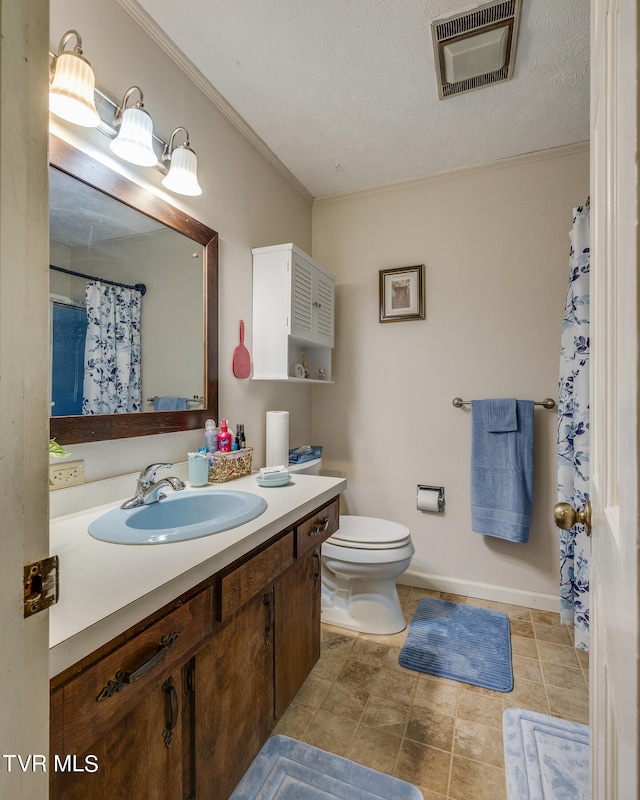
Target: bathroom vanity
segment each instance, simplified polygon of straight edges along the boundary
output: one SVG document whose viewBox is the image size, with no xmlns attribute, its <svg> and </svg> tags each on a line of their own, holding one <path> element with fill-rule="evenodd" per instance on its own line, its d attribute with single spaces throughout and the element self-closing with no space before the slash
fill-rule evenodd
<svg viewBox="0 0 640 800">
<path fill-rule="evenodd" d="M 320 544 L 338 529 L 339 495 L 345 483 L 342 479 L 300 475 L 288 487 L 260 489 L 251 475 L 233 482 L 233 488 L 262 494 L 269 504 L 263 515 L 237 528 L 197 540 L 166 545 L 124 546 L 92 540 L 86 532 L 87 520 L 117 504 L 113 503 L 52 517 L 52 552 L 60 554 L 61 602 L 51 610 L 52 667 L 51 700 L 50 796 L 55 800 L 128 797 L 142 799 L 212 798 L 227 799 L 318 659 L 320 650 Z"/>
</svg>

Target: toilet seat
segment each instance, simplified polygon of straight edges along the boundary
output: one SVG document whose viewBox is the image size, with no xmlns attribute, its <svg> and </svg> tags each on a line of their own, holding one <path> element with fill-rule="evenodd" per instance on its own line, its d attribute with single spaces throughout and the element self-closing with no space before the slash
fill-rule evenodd
<svg viewBox="0 0 640 800">
<path fill-rule="evenodd" d="M 340 516 L 338 531 L 328 539 L 327 543 L 340 547 L 363 550 L 389 550 L 403 547 L 411 542 L 410 530 L 404 525 L 390 521 L 376 518 L 353 516 Z"/>
</svg>

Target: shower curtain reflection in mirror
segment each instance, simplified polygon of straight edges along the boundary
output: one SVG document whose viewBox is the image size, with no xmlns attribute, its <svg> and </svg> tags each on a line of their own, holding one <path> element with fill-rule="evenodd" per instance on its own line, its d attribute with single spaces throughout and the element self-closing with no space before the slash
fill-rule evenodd
<svg viewBox="0 0 640 800">
<path fill-rule="evenodd" d="M 51 416 L 69 416 L 82 414 L 84 367 L 84 358 L 87 324 L 86 310 L 84 306 L 74 302 L 69 298 L 54 298 L 51 311 L 52 328 L 51 411 Z"/>
<path fill-rule="evenodd" d="M 65 298 L 52 297 L 52 416 L 128 413 L 140 411 L 142 402 L 141 381 L 141 292 L 133 288 L 110 285 L 97 281 L 89 281 L 86 286 L 86 306 Z"/>
<path fill-rule="evenodd" d="M 141 411 L 142 400 L 141 385 L 141 293 L 138 289 L 106 284 L 98 281 L 89 281 L 86 288 L 87 328 L 84 367 L 83 414 L 105 414 L 128 413 Z"/>
</svg>

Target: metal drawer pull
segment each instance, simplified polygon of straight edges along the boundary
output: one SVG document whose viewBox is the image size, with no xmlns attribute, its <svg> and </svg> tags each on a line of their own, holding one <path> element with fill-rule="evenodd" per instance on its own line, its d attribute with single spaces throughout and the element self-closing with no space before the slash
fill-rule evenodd
<svg viewBox="0 0 640 800">
<path fill-rule="evenodd" d="M 326 532 L 329 526 L 330 521 L 330 517 L 328 516 L 323 519 L 322 523 L 315 524 L 309 532 L 309 536 L 314 536 L 321 533 Z"/>
<path fill-rule="evenodd" d="M 121 670 L 117 672 L 115 678 L 109 681 L 96 698 L 98 702 L 113 696 L 115 693 L 120 692 L 125 685 L 133 683 L 144 677 L 152 671 L 165 657 L 169 648 L 176 642 L 180 635 L 179 632 L 173 632 L 162 637 L 160 644 L 156 653 L 131 672 Z"/>
</svg>

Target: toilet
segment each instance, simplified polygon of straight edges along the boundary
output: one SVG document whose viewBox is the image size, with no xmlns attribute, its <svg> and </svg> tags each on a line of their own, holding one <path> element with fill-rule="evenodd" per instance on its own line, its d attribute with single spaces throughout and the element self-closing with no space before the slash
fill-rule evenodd
<svg viewBox="0 0 640 800">
<path fill-rule="evenodd" d="M 405 630 L 406 621 L 402 612 L 396 588 L 396 580 L 409 566 L 415 549 L 411 540 L 410 530 L 402 524 L 378 518 L 344 515 L 340 517 L 338 531 L 323 543 L 321 552 L 322 622 L 368 634 L 392 634 Z M 322 458 L 289 466 L 289 471 L 293 473 L 320 474 Z"/>
<path fill-rule="evenodd" d="M 397 594 L 396 579 L 408 568 L 415 551 L 408 528 L 402 524 L 378 518 L 343 515 L 339 521 L 339 530 L 324 543 L 321 550 L 322 622 L 369 634 L 392 634 L 404 630 L 406 623 Z"/>
</svg>

